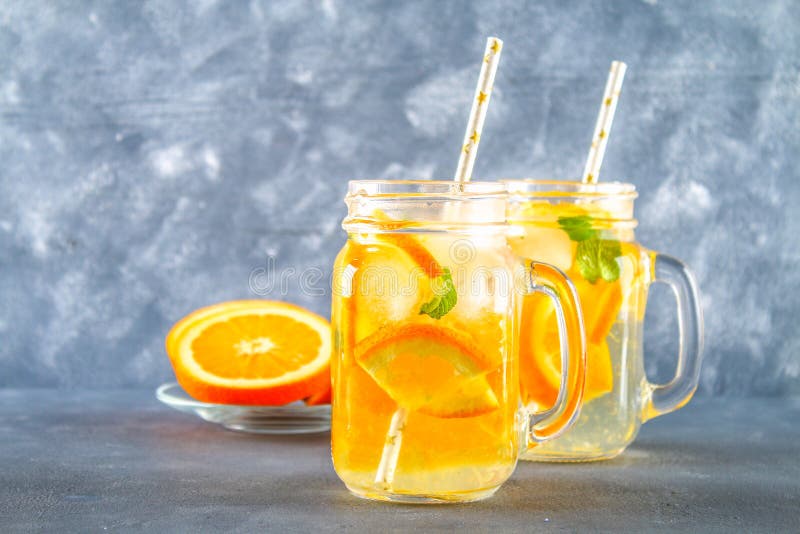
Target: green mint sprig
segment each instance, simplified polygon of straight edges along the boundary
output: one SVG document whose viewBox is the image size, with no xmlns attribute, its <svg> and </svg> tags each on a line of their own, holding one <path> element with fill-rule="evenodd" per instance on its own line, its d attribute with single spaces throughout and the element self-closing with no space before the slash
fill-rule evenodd
<svg viewBox="0 0 800 534">
<path fill-rule="evenodd" d="M 559 217 L 558 222 L 561 227 L 569 236 L 572 241 L 579 242 L 597 237 L 597 232 L 592 226 L 592 216 L 584 215 L 569 217 Z"/>
<path fill-rule="evenodd" d="M 569 236 L 571 240 L 578 242 L 575 261 L 582 276 L 593 285 L 600 277 L 607 282 L 615 282 L 620 277 L 620 270 L 616 258 L 622 255 L 621 246 L 618 240 L 601 239 L 599 232 L 592 226 L 592 217 L 584 215 L 569 217 L 559 217 L 558 222 L 560 226 Z"/>
<path fill-rule="evenodd" d="M 422 305 L 419 314 L 426 314 L 435 319 L 440 319 L 450 311 L 457 304 L 457 293 L 449 268 L 444 268 L 443 273 L 433 280 L 435 296 L 430 300 Z"/>
</svg>

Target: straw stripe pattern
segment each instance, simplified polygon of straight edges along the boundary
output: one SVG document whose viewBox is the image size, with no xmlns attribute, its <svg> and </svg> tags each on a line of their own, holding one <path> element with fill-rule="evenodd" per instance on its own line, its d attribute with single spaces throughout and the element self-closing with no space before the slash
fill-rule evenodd
<svg viewBox="0 0 800 534">
<path fill-rule="evenodd" d="M 470 180 L 485 119 L 503 44 L 501 40 L 495 37 L 490 37 L 487 41 L 483 62 L 461 150 L 458 164 L 454 180 L 462 182 Z"/>
<path fill-rule="evenodd" d="M 625 73 L 627 67 L 625 63 L 618 61 L 614 61 L 611 66 L 595 128 L 589 152 L 583 173 L 583 183 L 596 183 L 603 160 L 609 134 L 619 98 Z"/>
</svg>

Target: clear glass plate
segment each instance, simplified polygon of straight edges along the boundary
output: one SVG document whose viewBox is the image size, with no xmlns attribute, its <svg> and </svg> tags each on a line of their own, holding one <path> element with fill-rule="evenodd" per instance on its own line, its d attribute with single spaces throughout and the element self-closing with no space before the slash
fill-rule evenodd
<svg viewBox="0 0 800 534">
<path fill-rule="evenodd" d="M 308 406 L 299 401 L 283 406 L 253 406 L 214 404 L 197 401 L 189 395 L 175 382 L 162 384 L 156 391 L 156 399 L 179 411 L 194 414 L 205 420 L 235 431 L 262 434 L 296 434 L 324 432 L 330 430 L 331 405 Z"/>
</svg>

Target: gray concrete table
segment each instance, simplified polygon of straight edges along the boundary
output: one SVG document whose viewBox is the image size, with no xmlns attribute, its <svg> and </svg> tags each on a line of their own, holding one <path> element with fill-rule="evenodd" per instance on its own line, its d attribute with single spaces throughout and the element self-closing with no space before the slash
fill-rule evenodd
<svg viewBox="0 0 800 534">
<path fill-rule="evenodd" d="M 637 441 L 623 456 L 609 462 L 571 465 L 521 463 L 512 478 L 489 500 L 465 505 L 409 506 L 369 502 L 350 496 L 332 471 L 327 434 L 290 437 L 262 437 L 231 432 L 159 405 L 150 391 L 76 392 L 46 390 L 0 390 L 0 531 L 88 531 L 115 530 L 184 531 L 323 531 L 349 529 L 374 531 L 441 530 L 622 530 L 663 529 L 776 531 L 800 529 L 800 400 L 697 400 L 679 412 L 646 424 Z"/>
</svg>

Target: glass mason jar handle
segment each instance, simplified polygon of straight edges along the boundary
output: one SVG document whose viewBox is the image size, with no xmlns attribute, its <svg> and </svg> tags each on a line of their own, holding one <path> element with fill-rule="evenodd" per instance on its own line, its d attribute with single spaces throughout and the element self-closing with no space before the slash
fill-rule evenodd
<svg viewBox="0 0 800 534">
<path fill-rule="evenodd" d="M 561 384 L 555 404 L 547 410 L 529 414 L 528 430 L 529 444 L 542 442 L 557 437 L 570 427 L 579 414 L 583 396 L 586 367 L 586 337 L 577 292 L 571 281 L 558 269 L 548 264 L 527 260 L 525 261 L 529 277 L 527 292 L 538 292 L 547 295 L 553 302 L 557 318 L 561 358 Z"/>
<path fill-rule="evenodd" d="M 647 383 L 644 392 L 643 412 L 642 416 L 645 421 L 680 408 L 690 400 L 698 385 L 701 365 L 704 333 L 702 313 L 699 303 L 698 293 L 694 276 L 685 264 L 676 258 L 661 253 L 651 253 L 653 269 L 653 282 L 661 282 L 670 286 L 677 300 L 679 335 L 679 351 L 676 375 L 669 383 L 662 385 Z"/>
</svg>

